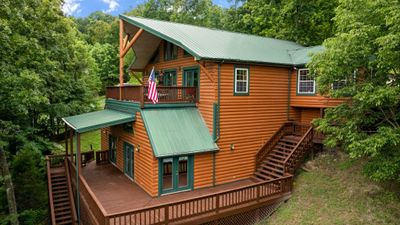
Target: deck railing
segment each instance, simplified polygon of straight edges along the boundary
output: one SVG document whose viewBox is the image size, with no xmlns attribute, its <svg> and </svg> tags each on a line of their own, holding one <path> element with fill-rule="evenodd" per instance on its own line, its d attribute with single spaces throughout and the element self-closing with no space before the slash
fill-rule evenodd
<svg viewBox="0 0 400 225">
<path fill-rule="evenodd" d="M 294 174 L 295 169 L 298 167 L 301 160 L 311 148 L 313 143 L 313 127 L 310 125 L 307 130 L 302 137 L 295 147 L 293 148 L 291 152 L 287 157 L 284 162 L 284 172 L 287 173 Z"/>
<path fill-rule="evenodd" d="M 100 151 L 96 151 L 96 162 L 97 164 L 108 163 L 109 161 L 109 150 L 102 150 Z"/>
<path fill-rule="evenodd" d="M 167 224 L 176 222 L 180 222 L 202 216 L 212 217 L 226 212 L 230 210 L 240 210 L 240 207 L 245 206 L 253 206 L 263 204 L 274 197 L 279 198 L 291 192 L 292 186 L 292 175 L 288 175 L 281 178 L 276 179 L 229 190 L 189 199 L 146 208 L 119 213 L 106 215 L 106 225 L 113 225 L 144 224 L 148 225 L 159 224 Z"/>
<path fill-rule="evenodd" d="M 158 93 L 158 97 L 159 103 L 196 103 L 198 99 L 197 92 L 198 91 L 196 87 L 170 87 L 158 86 L 157 89 Z M 142 106 L 146 103 L 151 103 L 151 100 L 148 99 L 148 86 L 122 86 L 121 89 L 121 99 L 120 96 L 120 87 L 106 87 L 106 98 L 119 100 L 139 102 Z"/>
<path fill-rule="evenodd" d="M 51 161 L 49 156 L 46 156 L 45 158 L 46 162 L 47 176 L 48 186 L 48 190 L 49 200 L 50 210 L 51 224 L 55 224 L 56 222 L 55 217 L 55 213 L 53 205 L 54 205 L 54 202 L 52 190 L 52 186 L 51 171 L 50 173 L 51 167 Z"/>
<path fill-rule="evenodd" d="M 106 224 L 105 218 L 106 212 L 102 207 L 98 200 L 90 188 L 83 176 L 80 174 L 78 181 L 79 196 L 79 200 L 80 210 L 80 220 L 84 220 L 88 224 Z M 76 167 L 71 161 L 68 157 L 68 167 L 71 177 L 71 181 L 73 193 L 76 199 L 77 182 Z"/>
<path fill-rule="evenodd" d="M 207 195 L 154 206 L 117 213 L 109 214 L 105 211 L 82 175 L 80 175 L 78 184 L 81 213 L 80 217 L 82 221 L 89 224 L 110 225 L 118 225 L 143 224 L 147 225 L 160 224 L 167 224 L 175 222 L 183 222 L 195 218 L 214 216 L 215 217 L 234 210 L 240 210 L 241 207 L 247 207 L 260 206 L 274 200 L 285 196 L 285 194 L 289 195 L 292 189 L 292 182 L 293 176 L 289 175 L 273 180 L 253 184 L 233 189 L 226 190 L 219 192 Z M 77 186 L 76 177 L 76 167 L 68 157 L 67 161 L 72 187 L 72 191 L 76 197 L 76 190 Z"/>
</svg>

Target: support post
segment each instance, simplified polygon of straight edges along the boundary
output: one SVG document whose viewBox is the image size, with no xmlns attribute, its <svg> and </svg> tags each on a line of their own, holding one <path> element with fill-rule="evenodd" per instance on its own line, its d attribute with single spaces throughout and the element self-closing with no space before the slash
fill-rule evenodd
<svg viewBox="0 0 400 225">
<path fill-rule="evenodd" d="M 73 135 L 73 129 L 70 129 L 70 141 L 71 153 L 71 157 L 70 155 L 72 164 L 74 162 L 73 158 L 74 160 L 74 153 L 73 148 L 74 150 L 73 143 L 73 138 L 74 140 Z"/>
<path fill-rule="evenodd" d="M 123 69 L 124 63 L 122 54 L 123 48 L 123 37 L 124 29 L 123 22 L 120 18 L 120 27 L 119 25 L 120 30 L 119 34 L 120 46 L 119 51 L 120 49 L 120 57 L 119 74 L 119 95 L 120 93 L 119 99 L 122 100 L 123 76 Z"/>
<path fill-rule="evenodd" d="M 68 127 L 66 123 L 65 125 L 65 156 L 68 157 L 68 146 L 69 148 L 68 143 Z"/>
<path fill-rule="evenodd" d="M 80 215 L 80 207 L 79 188 L 79 181 L 81 165 L 81 161 L 80 142 L 80 133 L 76 132 L 76 171 L 76 197 L 77 215 L 77 221 L 78 225 L 81 224 Z"/>
</svg>

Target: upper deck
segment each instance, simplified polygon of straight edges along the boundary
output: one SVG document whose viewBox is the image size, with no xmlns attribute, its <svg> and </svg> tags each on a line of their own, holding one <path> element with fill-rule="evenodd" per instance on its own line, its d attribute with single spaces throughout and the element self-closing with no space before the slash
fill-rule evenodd
<svg viewBox="0 0 400 225">
<path fill-rule="evenodd" d="M 198 92 L 197 87 L 168 86 L 157 86 L 159 104 L 167 104 L 184 103 L 193 104 L 198 103 Z M 153 102 L 148 99 L 148 87 L 143 85 L 137 86 L 126 85 L 121 87 L 106 87 L 106 98 L 111 99 L 127 101 L 131 101 L 139 103 L 143 109 L 145 104 Z"/>
</svg>

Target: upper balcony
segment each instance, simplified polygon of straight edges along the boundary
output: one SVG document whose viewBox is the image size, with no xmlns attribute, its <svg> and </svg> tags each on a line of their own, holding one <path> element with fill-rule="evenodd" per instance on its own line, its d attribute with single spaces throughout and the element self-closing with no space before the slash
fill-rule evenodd
<svg viewBox="0 0 400 225">
<path fill-rule="evenodd" d="M 198 92 L 197 87 L 188 87 L 166 86 L 157 86 L 159 104 L 166 104 L 185 103 L 194 104 L 198 102 Z M 145 104 L 153 102 L 148 99 L 148 87 L 143 85 L 139 86 L 130 85 L 126 85 L 121 87 L 117 86 L 113 87 L 106 87 L 106 98 L 109 99 L 138 102 L 141 106 L 143 108 Z"/>
</svg>

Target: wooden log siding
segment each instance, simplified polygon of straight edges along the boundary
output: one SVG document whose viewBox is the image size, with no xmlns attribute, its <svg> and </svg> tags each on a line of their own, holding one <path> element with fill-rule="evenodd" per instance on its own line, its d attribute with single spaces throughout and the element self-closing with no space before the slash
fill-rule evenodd
<svg viewBox="0 0 400 225">
<path fill-rule="evenodd" d="M 301 95 L 297 94 L 297 75 L 298 70 L 293 70 L 292 73 L 290 85 L 291 84 L 290 94 L 291 92 L 291 101 L 290 105 L 293 107 L 310 107 L 321 108 L 332 107 L 337 105 L 343 102 L 343 100 L 339 99 L 335 99 L 323 96 L 322 96 L 317 93 L 314 95 Z M 318 88 L 316 86 L 316 92 Z"/>
<path fill-rule="evenodd" d="M 216 182 L 219 184 L 249 177 L 254 173 L 255 155 L 261 147 L 279 128 L 287 120 L 288 100 L 288 68 L 258 66 L 254 65 L 248 66 L 249 70 L 249 96 L 234 96 L 234 64 L 221 64 L 221 80 L 220 137 L 218 143 L 220 150 L 216 155 Z M 231 145 L 235 147 L 231 151 Z"/>
<path fill-rule="evenodd" d="M 320 108 L 300 108 L 300 122 L 303 123 L 311 123 L 313 119 L 319 118 L 321 117 Z"/>
<path fill-rule="evenodd" d="M 154 197 L 158 195 L 158 161 L 154 156 L 144 124 L 140 112 L 136 112 L 136 121 L 132 123 L 134 134 L 124 131 L 122 126 L 116 126 L 109 128 L 102 129 L 102 148 L 108 149 L 108 136 L 110 135 L 117 137 L 116 167 L 122 172 L 124 172 L 123 167 L 124 160 L 123 157 L 123 148 L 124 142 L 134 145 L 135 149 L 140 145 L 140 150 L 139 151 L 134 150 L 134 160 L 133 164 L 134 168 L 134 179 L 136 183 L 150 195 Z"/>
</svg>

